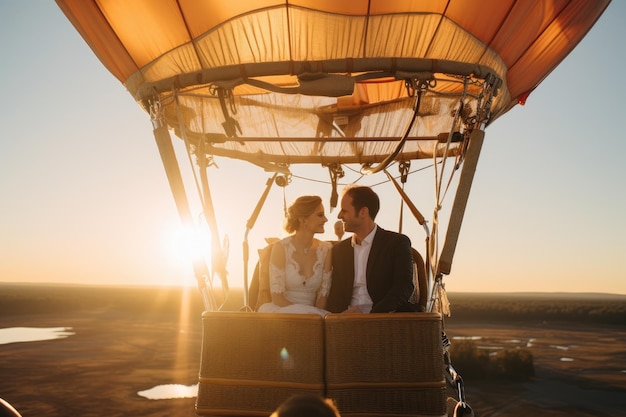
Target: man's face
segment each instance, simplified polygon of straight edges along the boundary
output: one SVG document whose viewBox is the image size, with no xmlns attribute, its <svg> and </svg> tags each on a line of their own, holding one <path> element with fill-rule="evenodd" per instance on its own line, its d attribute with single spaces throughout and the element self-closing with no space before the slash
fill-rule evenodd
<svg viewBox="0 0 626 417">
<path fill-rule="evenodd" d="M 353 199 L 350 195 L 346 194 L 341 198 L 340 208 L 341 208 L 338 214 L 338 218 L 343 221 L 345 231 L 350 232 L 355 232 L 362 223 L 362 220 L 352 204 Z"/>
</svg>

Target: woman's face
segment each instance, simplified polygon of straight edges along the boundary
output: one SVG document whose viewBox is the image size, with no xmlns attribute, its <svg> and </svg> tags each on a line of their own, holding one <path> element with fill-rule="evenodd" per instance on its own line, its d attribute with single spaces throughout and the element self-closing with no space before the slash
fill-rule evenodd
<svg viewBox="0 0 626 417">
<path fill-rule="evenodd" d="M 305 222 L 304 223 L 306 228 L 310 230 L 314 233 L 324 233 L 324 226 L 328 219 L 325 214 L 324 208 L 323 204 L 319 204 L 319 205 L 316 209 L 312 214 L 305 218 Z"/>
</svg>

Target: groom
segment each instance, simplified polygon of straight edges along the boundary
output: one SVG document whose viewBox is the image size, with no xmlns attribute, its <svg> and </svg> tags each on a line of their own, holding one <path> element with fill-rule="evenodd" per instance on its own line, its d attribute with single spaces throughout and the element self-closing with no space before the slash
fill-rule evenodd
<svg viewBox="0 0 626 417">
<path fill-rule="evenodd" d="M 408 301 L 414 291 L 413 274 L 413 265 L 410 239 L 405 235 L 385 230 L 376 225 L 374 220 L 379 210 L 380 204 L 379 197 L 371 188 L 363 186 L 347 187 L 343 192 L 338 218 L 342 220 L 346 231 L 354 233 L 350 239 L 346 239 L 333 246 L 332 253 L 333 270 L 331 287 L 326 309 L 334 313 L 348 312 L 359 313 L 368 313 L 420 311 L 419 307 Z"/>
</svg>

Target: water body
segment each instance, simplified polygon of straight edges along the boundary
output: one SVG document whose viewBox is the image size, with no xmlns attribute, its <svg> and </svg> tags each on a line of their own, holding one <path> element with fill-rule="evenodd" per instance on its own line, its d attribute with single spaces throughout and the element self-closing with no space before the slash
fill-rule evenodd
<svg viewBox="0 0 626 417">
<path fill-rule="evenodd" d="M 66 338 L 75 334 L 70 327 L 57 327 L 45 328 L 23 327 L 0 328 L 0 344 L 42 341 Z"/>
<path fill-rule="evenodd" d="M 192 398 L 197 396 L 198 389 L 198 385 L 187 386 L 178 384 L 167 384 L 156 386 L 147 390 L 139 391 L 137 395 L 153 400 L 169 399 L 180 398 Z"/>
<path fill-rule="evenodd" d="M 0 329 L 0 345 L 4 344 L 32 342 L 60 339 L 66 338 L 76 334 L 71 327 L 50 327 L 46 328 L 26 327 L 12 327 L 10 328 L 4 328 Z M 166 384 L 157 386 L 143 391 L 139 391 L 138 395 L 152 400 L 182 398 L 192 398 L 197 396 L 198 385 L 187 386 L 176 384 Z"/>
</svg>

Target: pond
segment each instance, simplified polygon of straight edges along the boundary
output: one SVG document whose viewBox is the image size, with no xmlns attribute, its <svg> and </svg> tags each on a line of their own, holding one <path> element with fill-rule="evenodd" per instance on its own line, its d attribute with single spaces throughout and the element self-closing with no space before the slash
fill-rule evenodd
<svg viewBox="0 0 626 417">
<path fill-rule="evenodd" d="M 35 327 L 12 327 L 0 329 L 0 345 L 6 344 L 44 341 L 67 338 L 76 334 L 71 327 L 47 327 L 43 328 Z M 154 400 L 181 398 L 192 398 L 197 396 L 198 385 L 187 386 L 178 384 L 166 384 L 156 386 L 146 390 L 140 391 L 136 394 L 143 397 Z"/>
<path fill-rule="evenodd" d="M 11 327 L 0 329 L 0 345 L 3 344 L 29 342 L 42 341 L 66 338 L 75 334 L 70 327 L 49 327 L 45 328 L 27 327 Z"/>
<path fill-rule="evenodd" d="M 156 386 L 147 390 L 139 391 L 138 395 L 152 400 L 156 400 L 180 398 L 192 398 L 197 396 L 198 386 L 197 384 L 191 386 L 187 386 L 178 384 L 165 384 Z"/>
</svg>

